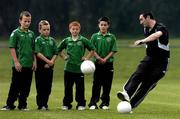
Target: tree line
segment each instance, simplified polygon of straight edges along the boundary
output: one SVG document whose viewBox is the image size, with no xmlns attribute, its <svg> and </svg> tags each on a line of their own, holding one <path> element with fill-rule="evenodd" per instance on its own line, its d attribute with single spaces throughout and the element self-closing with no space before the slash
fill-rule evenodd
<svg viewBox="0 0 180 119">
<path fill-rule="evenodd" d="M 178 36 L 180 31 L 180 22 L 178 21 L 180 17 L 179 12 L 180 14 L 180 1 L 178 0 L 119 0 L 1 0 L 0 9 L 0 36 L 8 36 L 12 31 L 14 29 L 18 26 L 18 18 L 21 11 L 26 10 L 30 11 L 32 15 L 32 20 L 31 29 L 37 33 L 38 23 L 41 19 L 47 19 L 51 24 L 51 34 L 55 37 L 59 36 L 63 37 L 68 35 L 68 22 L 75 20 L 79 20 L 82 26 L 82 31 L 81 29 L 82 34 L 90 36 L 93 32 L 97 32 L 98 28 L 97 23 L 98 18 L 102 16 L 108 16 L 111 20 L 111 26 L 110 30 L 117 36 L 134 36 L 141 35 L 143 30 L 139 23 L 138 18 L 140 13 L 144 11 L 152 11 L 154 15 L 157 20 L 164 23 L 168 28 L 172 36 Z"/>
</svg>

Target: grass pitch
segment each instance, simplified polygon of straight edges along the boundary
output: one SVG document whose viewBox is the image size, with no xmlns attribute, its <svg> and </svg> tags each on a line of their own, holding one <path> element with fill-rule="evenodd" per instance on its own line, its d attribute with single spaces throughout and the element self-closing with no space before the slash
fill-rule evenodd
<svg viewBox="0 0 180 119">
<path fill-rule="evenodd" d="M 116 91 L 121 90 L 123 85 L 133 72 L 140 60 L 144 57 L 145 50 L 144 46 L 135 48 L 136 47 L 130 47 L 134 40 L 122 40 L 121 38 L 118 42 L 118 46 L 119 50 L 115 57 L 115 61 L 114 66 L 115 70 L 111 93 L 110 110 L 100 110 L 102 109 L 94 110 L 88 110 L 88 106 L 85 111 L 78 111 L 75 109 L 76 105 L 75 99 L 73 102 L 73 109 L 68 111 L 63 111 L 60 109 L 64 93 L 63 78 L 63 72 L 64 62 L 62 59 L 58 58 L 55 65 L 54 78 L 52 90 L 49 100 L 49 111 L 38 111 L 36 104 L 36 91 L 34 82 L 34 78 L 32 85 L 30 94 L 28 100 L 28 107 L 30 111 L 25 112 L 17 110 L 11 111 L 0 111 L 0 119 L 117 119 L 176 119 L 180 119 L 180 80 L 179 82 L 180 76 L 179 74 L 180 70 L 180 63 L 178 58 L 180 57 L 180 41 L 176 39 L 177 40 L 171 40 L 171 58 L 169 68 L 169 70 L 164 78 L 160 80 L 156 88 L 152 91 L 148 95 L 140 106 L 133 111 L 133 114 L 120 114 L 116 111 L 116 107 L 119 102 L 116 96 Z M 8 94 L 11 77 L 11 59 L 9 50 L 7 47 L 7 42 L 2 41 L 4 42 L 0 42 L 1 46 L 0 51 L 0 107 L 5 106 L 6 99 Z M 92 76 L 93 75 L 86 76 L 85 83 L 85 94 L 88 105 L 91 96 Z"/>
</svg>

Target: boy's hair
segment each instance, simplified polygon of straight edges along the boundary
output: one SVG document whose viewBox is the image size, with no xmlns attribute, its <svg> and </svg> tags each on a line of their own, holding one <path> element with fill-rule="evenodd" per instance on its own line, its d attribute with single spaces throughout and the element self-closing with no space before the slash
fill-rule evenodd
<svg viewBox="0 0 180 119">
<path fill-rule="evenodd" d="M 154 17 L 152 13 L 153 12 L 144 12 L 146 13 L 142 13 L 142 14 L 145 19 L 146 19 L 149 15 L 150 19 L 154 19 Z"/>
<path fill-rule="evenodd" d="M 70 23 L 69 24 L 69 29 L 73 26 L 79 26 L 77 27 L 81 28 L 81 26 L 79 22 L 78 21 L 74 21 Z"/>
<path fill-rule="evenodd" d="M 19 18 L 21 21 L 23 16 L 30 17 L 31 17 L 31 16 L 30 12 L 26 11 L 22 11 L 20 14 Z"/>
<path fill-rule="evenodd" d="M 39 29 L 41 29 L 43 25 L 50 25 L 48 21 L 46 20 L 41 20 L 38 25 L 39 27 Z"/>
<path fill-rule="evenodd" d="M 109 26 L 110 22 L 110 19 L 108 17 L 104 16 L 100 18 L 99 18 L 98 22 L 101 23 L 99 22 L 104 21 L 108 23 Z"/>
</svg>

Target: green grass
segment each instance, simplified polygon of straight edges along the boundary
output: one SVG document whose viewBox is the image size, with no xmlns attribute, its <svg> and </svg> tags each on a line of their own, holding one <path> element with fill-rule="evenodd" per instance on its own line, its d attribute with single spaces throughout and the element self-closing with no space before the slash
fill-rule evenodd
<svg viewBox="0 0 180 119">
<path fill-rule="evenodd" d="M 49 101 L 49 105 L 50 111 L 39 111 L 35 108 L 37 108 L 35 99 L 36 95 L 36 91 L 34 82 L 34 78 L 32 85 L 30 94 L 28 100 L 28 106 L 31 111 L 25 112 L 17 110 L 11 111 L 0 111 L 0 119 L 86 119 L 120 119 L 179 119 L 180 115 L 180 102 L 179 104 L 180 98 L 180 88 L 179 84 L 180 74 L 179 76 L 180 68 L 179 70 L 180 63 L 178 58 L 180 57 L 180 49 L 178 45 L 180 42 L 179 40 L 172 40 L 171 43 L 173 47 L 171 49 L 171 62 L 166 76 L 161 80 L 159 82 L 156 88 L 150 93 L 139 107 L 135 109 L 133 114 L 119 114 L 116 110 L 116 106 L 119 102 L 116 96 L 116 91 L 121 90 L 123 85 L 136 68 L 137 65 L 144 55 L 145 50 L 143 47 L 133 48 L 127 47 L 134 42 L 131 40 L 119 40 L 118 43 L 119 50 L 115 57 L 115 73 L 111 93 L 110 110 L 96 110 L 92 111 L 88 110 L 83 111 L 79 111 L 75 110 L 76 104 L 75 100 L 73 103 L 73 109 L 69 111 L 62 111 L 60 108 L 62 104 L 63 94 L 64 89 L 63 82 L 63 72 L 64 62 L 62 59 L 58 58 L 55 66 L 54 79 L 52 90 Z M 11 76 L 11 68 L 10 59 L 11 59 L 9 51 L 7 47 L 7 42 L 3 41 L 4 47 L 0 48 L 0 55 L 1 53 L 0 60 L 0 107 L 4 106 L 8 94 Z M 88 104 L 90 99 L 91 93 L 92 80 L 92 76 L 86 76 L 85 83 L 85 88 L 86 88 L 85 92 L 87 103 Z M 3 44 L 0 42 L 1 46 Z"/>
</svg>

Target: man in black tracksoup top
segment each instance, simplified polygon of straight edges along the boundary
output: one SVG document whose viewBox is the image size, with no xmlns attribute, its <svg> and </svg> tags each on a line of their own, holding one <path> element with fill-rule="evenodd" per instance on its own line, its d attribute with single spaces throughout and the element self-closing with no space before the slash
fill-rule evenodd
<svg viewBox="0 0 180 119">
<path fill-rule="evenodd" d="M 157 83 L 165 74 L 167 70 L 168 62 L 170 55 L 169 47 L 169 43 L 168 38 L 169 40 L 168 32 L 166 28 L 163 24 L 157 22 L 154 18 L 152 14 L 153 13 L 142 13 L 144 14 L 140 14 L 139 18 L 140 24 L 144 26 L 144 34 L 146 38 L 144 39 L 135 41 L 134 44 L 135 46 L 143 44 L 147 45 L 146 46 L 146 55 L 142 61 L 141 61 L 136 70 L 131 76 L 123 88 L 123 92 L 118 92 L 117 94 L 118 98 L 124 101 L 129 101 L 132 107 L 133 108 L 137 107 L 144 99 L 147 94 L 155 87 Z"/>
</svg>

